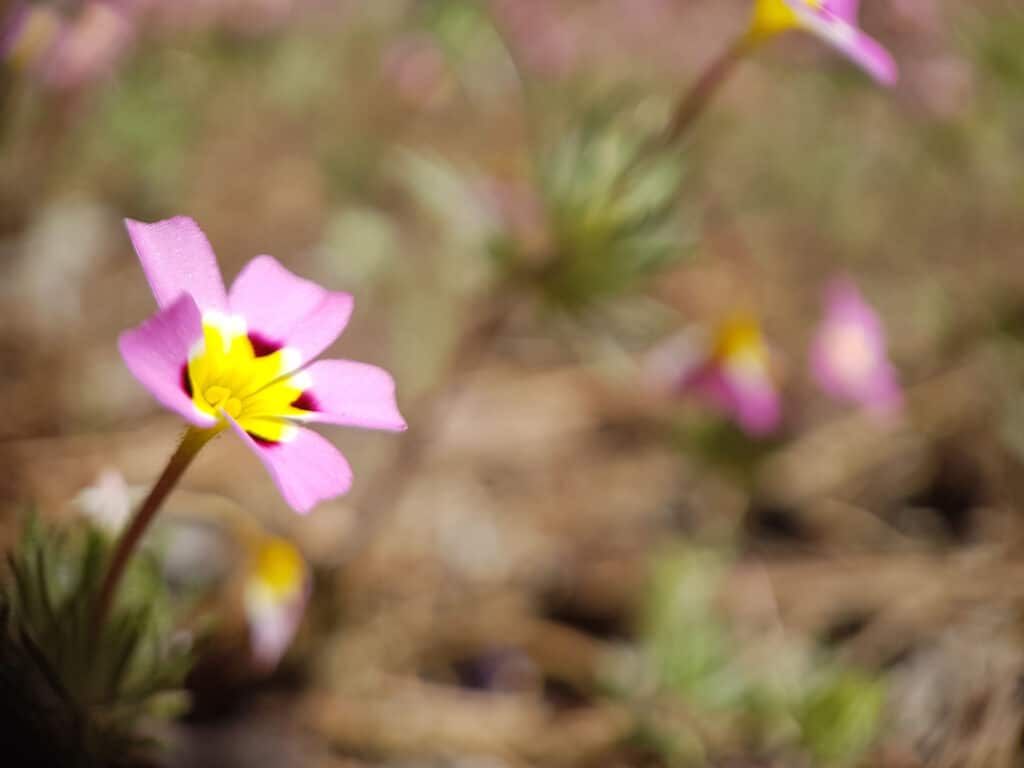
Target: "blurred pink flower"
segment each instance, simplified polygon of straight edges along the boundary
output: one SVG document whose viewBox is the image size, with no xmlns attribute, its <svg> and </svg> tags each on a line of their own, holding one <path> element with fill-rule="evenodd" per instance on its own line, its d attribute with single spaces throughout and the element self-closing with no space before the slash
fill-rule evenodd
<svg viewBox="0 0 1024 768">
<path fill-rule="evenodd" d="M 97 1 L 86 3 L 76 17 L 64 25 L 64 31 L 53 50 L 44 74 L 47 81 L 58 88 L 72 88 L 109 74 L 116 62 L 134 40 L 134 20 L 118 3 Z"/>
<path fill-rule="evenodd" d="M 897 78 L 897 69 L 892 57 L 880 44 L 861 30 L 857 20 L 859 0 L 755 0 L 754 13 L 748 38 L 756 42 L 792 29 L 800 29 L 811 33 L 850 59 L 883 85 L 893 85 Z"/>
<path fill-rule="evenodd" d="M 0 58 L 18 70 L 37 73 L 48 60 L 63 32 L 64 20 L 58 11 L 51 7 L 20 2 L 16 2 L 0 20 Z"/>
<path fill-rule="evenodd" d="M 864 299 L 850 279 L 835 280 L 827 289 L 825 315 L 812 344 L 810 358 L 811 371 L 814 378 L 824 391 L 837 398 L 854 402 L 878 412 L 892 412 L 902 404 L 902 395 L 895 370 L 888 359 L 884 329 L 876 312 Z"/>
<path fill-rule="evenodd" d="M 450 98 L 454 89 L 453 78 L 443 51 L 429 36 L 410 35 L 391 44 L 384 53 L 381 66 L 382 72 L 393 86 L 401 99 L 412 106 L 426 109 L 440 107 Z"/>
<path fill-rule="evenodd" d="M 743 431 L 753 436 L 762 436 L 775 432 L 781 421 L 781 399 L 771 372 L 769 353 L 758 324 L 750 317 L 738 315 L 729 319 L 720 326 L 710 343 L 691 334 L 677 337 L 657 349 L 651 361 L 654 378 L 664 380 L 669 374 L 673 393 L 693 396 L 731 417 Z"/>
<path fill-rule="evenodd" d="M 130 45 L 134 36 L 135 19 L 126 4 L 108 0 L 85 0 L 73 10 L 63 11 L 51 6 L 19 2 L 4 18 L 0 39 L 0 55 L 19 69 L 33 74 L 44 84 L 61 89 L 74 88 L 109 73 L 116 61 Z"/>
<path fill-rule="evenodd" d="M 189 218 L 179 217 L 151 224 L 127 220 L 126 226 L 160 310 L 153 317 L 120 337 L 118 346 L 129 369 L 160 403 L 199 428 L 223 430 L 230 426 L 264 463 L 287 503 L 300 513 L 307 512 L 320 501 L 343 494 L 350 488 L 352 474 L 347 461 L 331 443 L 299 424 L 317 422 L 399 431 L 407 428 L 396 404 L 394 380 L 386 371 L 371 365 L 341 360 L 313 360 L 336 339 L 346 325 L 354 305 L 350 294 L 329 291 L 291 273 L 270 256 L 260 256 L 249 262 L 226 292 L 213 251 L 201 229 Z"/>
<path fill-rule="evenodd" d="M 906 91 L 916 104 L 930 115 L 942 119 L 953 119 L 967 112 L 975 95 L 975 73 L 969 60 L 957 54 L 935 54 L 922 56 L 910 62 L 907 68 Z"/>
<path fill-rule="evenodd" d="M 583 36 L 573 23 L 565 6 L 546 0 L 491 0 L 491 7 L 502 28 L 515 55 L 519 57 L 526 68 L 539 75 L 555 78 L 565 77 L 578 64 L 583 48 Z"/>
<path fill-rule="evenodd" d="M 316 10 L 317 6 L 332 7 L 336 10 L 342 10 L 346 4 L 343 0 L 267 0 L 134 0 L 137 4 L 144 5 L 147 16 L 155 22 L 156 26 L 174 29 L 200 29 L 217 26 L 244 33 L 260 34 L 276 29 L 301 16 L 304 12 Z"/>
<path fill-rule="evenodd" d="M 244 587 L 243 600 L 253 658 L 262 670 L 271 671 L 283 656 L 299 627 L 311 589 L 311 581 L 308 567 L 300 554 L 292 544 L 282 538 L 270 537 L 258 542 L 250 556 L 250 561 Z"/>
</svg>

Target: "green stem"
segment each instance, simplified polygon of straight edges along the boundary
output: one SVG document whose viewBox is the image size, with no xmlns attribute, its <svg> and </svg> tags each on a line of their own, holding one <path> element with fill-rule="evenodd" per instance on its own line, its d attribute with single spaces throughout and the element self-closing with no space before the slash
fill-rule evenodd
<svg viewBox="0 0 1024 768">
<path fill-rule="evenodd" d="M 134 514 L 130 523 L 119 539 L 109 564 L 95 607 L 94 630 L 97 635 L 105 622 L 110 611 L 113 600 L 130 557 L 137 547 L 143 535 L 166 499 L 201 448 L 222 430 L 221 426 L 204 429 L 190 427 L 183 437 L 177 449 L 148 495 Z"/>
<path fill-rule="evenodd" d="M 756 44 L 758 38 L 750 33 L 739 37 L 722 52 L 704 71 L 695 83 L 679 102 L 664 137 L 665 143 L 670 145 L 676 143 L 686 132 L 704 110 L 712 97 L 733 72 L 735 67 Z"/>
</svg>

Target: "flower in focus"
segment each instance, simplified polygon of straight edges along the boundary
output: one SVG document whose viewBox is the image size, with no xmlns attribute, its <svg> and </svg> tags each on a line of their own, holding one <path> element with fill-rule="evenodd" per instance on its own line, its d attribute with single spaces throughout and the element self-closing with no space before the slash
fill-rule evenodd
<svg viewBox="0 0 1024 768">
<path fill-rule="evenodd" d="M 150 224 L 126 220 L 127 229 L 159 307 L 157 314 L 119 338 L 120 352 L 132 374 L 165 406 L 196 427 L 217 430 L 232 428 L 265 465 L 287 503 L 303 514 L 320 501 L 346 493 L 353 477 L 347 461 L 333 445 L 301 424 L 315 422 L 397 431 L 407 428 L 396 404 L 394 380 L 384 369 L 348 360 L 314 360 L 344 330 L 354 305 L 350 294 L 330 291 L 291 273 L 270 256 L 260 256 L 249 262 L 226 292 L 212 248 L 196 223 L 187 217 L 178 217 Z"/>
<path fill-rule="evenodd" d="M 769 353 L 758 324 L 750 317 L 737 315 L 723 323 L 711 341 L 688 333 L 678 336 L 662 345 L 652 356 L 650 370 L 654 379 L 668 382 L 674 394 L 692 395 L 731 417 L 743 431 L 752 436 L 762 436 L 774 432 L 781 420 L 781 401 L 772 376 Z"/>
<path fill-rule="evenodd" d="M 273 669 L 284 654 L 299 627 L 310 590 L 310 578 L 307 566 L 301 555 L 292 544 L 281 538 L 269 537 L 260 542 L 253 553 L 244 587 L 244 606 L 254 660 L 262 669 Z"/>
<path fill-rule="evenodd" d="M 857 22 L 859 0 L 755 0 L 754 12 L 747 39 L 753 42 L 759 42 L 789 30 L 798 29 L 810 32 L 850 59 L 883 85 L 893 85 L 897 78 L 897 68 L 890 54 L 876 41 L 861 30 Z"/>
<path fill-rule="evenodd" d="M 902 396 L 896 373 L 888 358 L 884 328 L 876 312 L 864 299 L 850 280 L 837 280 L 827 288 L 825 316 L 812 344 L 810 362 L 812 375 L 822 389 L 834 397 L 854 402 L 879 412 L 889 412 L 901 406 Z"/>
</svg>

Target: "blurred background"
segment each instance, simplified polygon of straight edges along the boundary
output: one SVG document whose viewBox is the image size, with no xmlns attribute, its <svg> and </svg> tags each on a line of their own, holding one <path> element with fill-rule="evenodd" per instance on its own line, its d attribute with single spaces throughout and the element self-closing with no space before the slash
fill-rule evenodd
<svg viewBox="0 0 1024 768">
<path fill-rule="evenodd" d="M 0 31 L 0 547 L 11 547 L 27 509 L 52 522 L 115 513 L 153 484 L 182 429 L 129 374 L 117 352 L 116 335 L 152 314 L 154 303 L 120 220 L 193 216 L 211 239 L 227 281 L 255 254 L 271 253 L 293 271 L 356 297 L 354 321 L 328 354 L 375 363 L 393 372 L 410 430 L 402 435 L 328 429 L 355 469 L 353 492 L 300 518 L 288 509 L 256 459 L 232 438 L 215 441 L 189 471 L 164 514 L 188 531 L 166 565 L 167 578 L 208 578 L 221 620 L 189 681 L 193 707 L 168 736 L 171 767 L 441 765 L 994 766 L 1023 765 L 1024 711 L 1024 479 L 1024 10 L 1016 0 L 862 0 L 861 24 L 894 53 L 901 80 L 888 91 L 806 34 L 773 41 L 741 65 L 679 147 L 645 152 L 689 85 L 747 24 L 751 4 L 742 0 L 88 0 L 7 2 Z M 886 415 L 823 393 L 808 369 L 808 351 L 826 307 L 825 289 L 837 276 L 853 281 L 885 327 L 903 405 Z M 273 671 L 254 667 L 240 633 L 237 551 L 251 525 L 293 543 L 314 573 L 314 589 L 292 648 Z M 737 315 L 756 330 L 782 416 L 770 434 L 749 434 L 721 407 L 680 384 L 701 343 Z"/>
</svg>

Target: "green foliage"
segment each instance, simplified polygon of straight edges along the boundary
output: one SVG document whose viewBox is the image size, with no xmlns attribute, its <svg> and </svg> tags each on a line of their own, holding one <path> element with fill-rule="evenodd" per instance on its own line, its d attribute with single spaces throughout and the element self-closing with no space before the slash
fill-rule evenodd
<svg viewBox="0 0 1024 768">
<path fill-rule="evenodd" d="M 61 150 L 68 155 L 67 168 L 89 184 L 101 177 L 118 188 L 142 210 L 159 210 L 180 195 L 182 186 L 188 179 L 187 154 L 193 143 L 204 111 L 205 77 L 192 60 L 170 50 L 154 48 L 138 54 L 109 86 L 97 91 L 91 117 Z"/>
<path fill-rule="evenodd" d="M 0 753 L 11 765 L 52 765 L 64 768 L 99 768 L 98 760 L 82 751 L 83 720 L 80 712 L 43 653 L 28 635 L 17 627 L 11 618 L 9 605 L 3 602 L 0 606 L 0 719 L 4 724 L 0 731 Z"/>
<path fill-rule="evenodd" d="M 46 529 L 34 518 L 29 519 L 16 551 L 9 556 L 10 578 L 0 598 L 0 610 L 5 620 L 4 652 L 31 660 L 18 687 L 50 696 L 59 706 L 47 707 L 38 701 L 40 713 L 56 712 L 47 724 L 56 740 L 69 741 L 98 765 L 121 764 L 145 751 L 153 741 L 143 731 L 152 719 L 178 715 L 186 702 L 180 686 L 192 662 L 187 644 L 171 641 L 173 625 L 169 601 L 155 565 L 143 555 L 132 560 L 107 623 L 97 631 L 94 622 L 94 610 L 111 544 L 99 531 L 88 527 L 65 532 Z"/>
<path fill-rule="evenodd" d="M 595 114 L 559 142 L 541 169 L 542 190 L 553 242 L 554 259 L 545 280 L 551 299 L 573 308 L 623 292 L 681 256 L 683 239 L 678 220 L 678 196 L 682 180 L 682 165 L 676 152 L 653 148 L 652 137 L 619 124 L 611 114 Z"/>
<path fill-rule="evenodd" d="M 712 414 L 713 417 L 697 420 L 679 426 L 673 433 L 673 437 L 680 450 L 690 455 L 694 455 L 710 465 L 730 473 L 739 482 L 747 483 L 753 478 L 763 459 L 779 446 L 779 439 L 775 437 L 752 438 L 737 426 Z"/>
<path fill-rule="evenodd" d="M 976 29 L 974 44 L 976 48 L 979 64 L 990 76 L 993 81 L 1009 90 L 1019 93 L 1024 87 L 1024 58 L 1020 55 L 1024 43 L 1024 12 L 1017 8 L 1008 8 L 999 14 L 985 13 L 978 13 L 975 25 Z"/>
<path fill-rule="evenodd" d="M 714 606 L 728 559 L 710 550 L 680 548 L 655 559 L 640 625 L 648 668 L 638 685 L 621 687 L 618 692 L 631 700 L 637 712 L 637 726 L 632 743 L 657 754 L 669 765 L 707 764 L 708 756 L 742 743 L 755 752 L 760 750 L 806 752 L 817 765 L 846 765 L 857 761 L 872 744 L 878 732 L 885 696 L 880 680 L 818 657 L 800 653 L 800 649 L 774 637 L 766 655 L 737 642 Z M 758 655 L 767 656 L 759 666 L 752 662 Z"/>
<path fill-rule="evenodd" d="M 481 51 L 492 50 L 501 45 L 485 6 L 471 0 L 426 0 L 418 9 L 424 25 L 452 55 L 470 59 L 475 56 L 479 56 Z"/>
<path fill-rule="evenodd" d="M 500 243 L 496 250 L 511 271 L 520 270 L 536 279 L 544 296 L 554 305 L 572 311 L 584 310 L 595 303 L 622 294 L 680 258 L 685 252 L 685 229 L 681 221 L 678 199 L 684 175 L 680 151 L 662 146 L 656 133 L 631 125 L 622 110 L 612 107 L 589 112 L 554 144 L 540 159 L 537 174 L 547 227 L 548 251 L 542 254 L 520 254 L 513 243 Z"/>
<path fill-rule="evenodd" d="M 879 681 L 848 669 L 837 669 L 829 671 L 804 694 L 796 709 L 796 715 L 801 727 L 802 743 L 820 764 L 833 765 L 846 765 L 854 762 L 872 743 L 878 730 L 884 703 L 884 689 Z"/>
<path fill-rule="evenodd" d="M 644 609 L 642 624 L 647 653 L 660 685 L 676 693 L 705 704 L 726 704 L 734 699 L 736 686 L 729 673 L 726 628 L 715 615 L 713 603 L 724 563 L 722 557 L 710 551 L 684 550 L 672 556 L 658 559 L 653 565 L 651 583 Z"/>
</svg>

